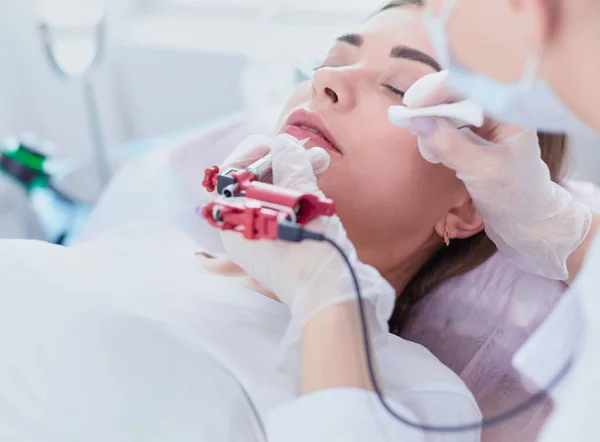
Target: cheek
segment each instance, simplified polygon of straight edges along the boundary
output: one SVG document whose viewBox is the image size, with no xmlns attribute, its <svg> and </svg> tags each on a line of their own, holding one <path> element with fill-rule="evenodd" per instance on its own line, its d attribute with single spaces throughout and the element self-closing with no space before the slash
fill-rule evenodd
<svg viewBox="0 0 600 442">
<path fill-rule="evenodd" d="M 408 141 L 397 146 L 399 148 L 379 159 L 377 173 L 373 175 L 371 197 L 375 199 L 378 205 L 391 205 L 398 209 L 396 213 L 403 212 L 416 220 L 436 222 L 439 217 L 449 208 L 453 196 L 461 185 L 453 172 L 440 165 L 434 165 L 425 161 L 419 153 L 414 137 L 410 136 Z"/>
<path fill-rule="evenodd" d="M 430 229 L 452 205 L 453 197 L 461 191 L 462 184 L 455 176 L 454 172 L 440 165 L 434 165 L 425 161 L 418 151 L 416 138 L 406 130 L 382 130 L 377 137 L 372 137 L 370 146 L 333 164 L 331 168 L 321 179 L 319 184 L 325 193 L 336 201 L 338 212 L 344 224 L 350 219 L 365 219 L 365 228 L 375 225 L 384 230 L 391 229 L 398 232 L 416 232 L 422 229 Z"/>
</svg>

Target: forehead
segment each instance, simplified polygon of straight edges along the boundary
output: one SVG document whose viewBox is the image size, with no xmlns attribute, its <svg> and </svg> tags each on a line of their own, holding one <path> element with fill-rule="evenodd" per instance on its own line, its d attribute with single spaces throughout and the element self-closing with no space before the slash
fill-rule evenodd
<svg viewBox="0 0 600 442">
<path fill-rule="evenodd" d="M 372 17 L 356 29 L 356 32 L 364 36 L 365 41 L 365 45 L 374 46 L 383 46 L 383 49 L 397 45 L 406 45 L 422 51 L 431 56 L 434 56 L 433 50 L 429 42 L 428 35 L 422 20 L 422 8 L 415 6 L 410 5 L 392 8 L 377 14 Z"/>
</svg>

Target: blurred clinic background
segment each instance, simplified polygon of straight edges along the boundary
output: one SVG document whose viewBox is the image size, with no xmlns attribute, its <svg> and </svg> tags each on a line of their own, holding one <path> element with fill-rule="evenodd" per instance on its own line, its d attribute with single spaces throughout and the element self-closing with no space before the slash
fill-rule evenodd
<svg viewBox="0 0 600 442">
<path fill-rule="evenodd" d="M 0 237 L 37 237 L 64 244 L 81 227 L 106 183 L 125 161 L 228 119 L 280 105 L 295 85 L 305 77 L 325 54 L 331 40 L 365 18 L 384 2 L 378 0 L 0 0 L 0 136 L 2 143 L 0 162 Z M 571 176 L 600 182 L 600 139 L 576 139 L 571 168 Z"/>
</svg>

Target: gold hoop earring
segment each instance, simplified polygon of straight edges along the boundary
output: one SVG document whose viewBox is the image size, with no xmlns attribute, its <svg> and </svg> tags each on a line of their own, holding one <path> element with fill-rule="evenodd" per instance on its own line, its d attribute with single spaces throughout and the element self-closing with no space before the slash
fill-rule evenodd
<svg viewBox="0 0 600 442">
<path fill-rule="evenodd" d="M 447 223 L 445 227 L 444 238 L 444 242 L 447 247 L 450 246 L 450 234 Z"/>
</svg>

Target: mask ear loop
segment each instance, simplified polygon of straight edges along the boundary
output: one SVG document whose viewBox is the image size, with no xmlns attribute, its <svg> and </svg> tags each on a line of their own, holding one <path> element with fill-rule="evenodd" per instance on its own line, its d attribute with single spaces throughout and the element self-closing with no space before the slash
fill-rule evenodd
<svg viewBox="0 0 600 442">
<path fill-rule="evenodd" d="M 444 22 L 446 22 L 450 14 L 455 8 L 457 6 L 458 0 L 446 0 L 444 3 L 444 7 L 442 10 L 442 15 L 444 15 Z"/>
<path fill-rule="evenodd" d="M 440 63 L 443 68 L 448 69 L 450 66 L 452 58 L 451 54 L 449 41 L 447 33 L 447 23 L 451 14 L 457 5 L 457 0 L 445 0 L 440 13 L 436 16 L 426 5 L 422 14 L 423 21 L 430 31 L 434 34 L 431 39 L 432 41 L 433 48 Z"/>
<path fill-rule="evenodd" d="M 541 56 L 542 50 L 539 46 L 534 51 L 533 56 L 529 57 L 526 62 L 524 69 L 523 75 L 519 83 L 521 90 L 526 91 L 530 91 L 535 83 L 537 79 L 540 68 L 541 62 Z"/>
<path fill-rule="evenodd" d="M 444 23 L 447 21 L 448 17 L 457 5 L 458 0 L 445 0 L 442 7 L 440 12 L 439 17 Z M 430 9 L 426 4 L 423 12 L 433 18 L 438 18 L 438 16 L 433 14 Z"/>
</svg>

